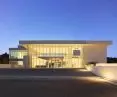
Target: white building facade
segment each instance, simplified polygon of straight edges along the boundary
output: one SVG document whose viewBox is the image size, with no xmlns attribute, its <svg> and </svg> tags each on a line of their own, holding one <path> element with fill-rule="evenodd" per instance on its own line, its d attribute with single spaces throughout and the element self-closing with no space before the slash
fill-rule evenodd
<svg viewBox="0 0 117 97">
<path fill-rule="evenodd" d="M 113 43 L 110 41 L 97 41 L 73 40 L 21 40 L 23 41 L 19 41 L 19 43 L 18 48 L 9 48 L 9 50 L 10 58 L 9 56 L 10 63 L 12 66 L 12 68 L 16 68 L 20 67 L 25 68 L 83 68 L 85 64 L 89 63 L 90 62 L 106 63 L 107 59 L 107 47 Z"/>
</svg>

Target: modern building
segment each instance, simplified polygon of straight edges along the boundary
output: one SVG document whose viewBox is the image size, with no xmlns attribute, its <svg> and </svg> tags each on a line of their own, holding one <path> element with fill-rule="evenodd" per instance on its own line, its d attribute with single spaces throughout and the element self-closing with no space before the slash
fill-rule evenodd
<svg viewBox="0 0 117 97">
<path fill-rule="evenodd" d="M 23 40 L 21 41 L 19 41 L 19 43 L 18 48 L 9 48 L 10 59 L 10 63 L 12 66 L 13 67 L 33 68 L 83 68 L 85 64 L 86 64 L 89 62 L 95 62 L 104 63 L 108 60 L 106 60 L 107 54 L 107 46 L 108 46 L 113 43 L 110 41 L 91 41 L 67 40 L 35 40 L 37 41 L 31 40 L 27 41 Z"/>
</svg>

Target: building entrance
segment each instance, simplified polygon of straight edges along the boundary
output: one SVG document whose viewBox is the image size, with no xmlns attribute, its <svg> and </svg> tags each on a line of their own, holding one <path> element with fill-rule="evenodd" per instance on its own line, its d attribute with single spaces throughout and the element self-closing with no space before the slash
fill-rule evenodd
<svg viewBox="0 0 117 97">
<path fill-rule="evenodd" d="M 47 67 L 50 68 L 62 68 L 64 64 L 63 65 L 64 61 L 63 63 L 63 58 L 49 58 L 47 62 Z"/>
</svg>

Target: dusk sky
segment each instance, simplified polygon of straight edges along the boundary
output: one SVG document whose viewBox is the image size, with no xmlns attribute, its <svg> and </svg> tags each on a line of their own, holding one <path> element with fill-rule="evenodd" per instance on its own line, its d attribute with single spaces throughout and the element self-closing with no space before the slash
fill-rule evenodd
<svg viewBox="0 0 117 97">
<path fill-rule="evenodd" d="M 11 47 L 17 47 L 19 39 L 20 40 L 34 40 L 49 39 L 54 40 L 52 39 L 67 40 L 73 40 L 111 40 L 113 41 L 113 45 L 109 47 L 108 52 L 108 56 L 117 57 L 117 0 L 0 0 L 0 53 L 8 52 L 8 48 Z"/>
</svg>

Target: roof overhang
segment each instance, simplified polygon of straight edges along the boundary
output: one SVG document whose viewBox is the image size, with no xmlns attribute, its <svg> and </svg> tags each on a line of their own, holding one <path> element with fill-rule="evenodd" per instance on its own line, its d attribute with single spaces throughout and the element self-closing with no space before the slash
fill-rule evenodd
<svg viewBox="0 0 117 97">
<path fill-rule="evenodd" d="M 20 39 L 19 44 L 104 44 L 111 45 L 112 43 L 112 41 L 99 41 L 85 40 L 21 40 Z"/>
</svg>

